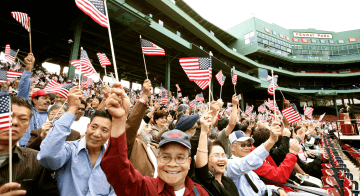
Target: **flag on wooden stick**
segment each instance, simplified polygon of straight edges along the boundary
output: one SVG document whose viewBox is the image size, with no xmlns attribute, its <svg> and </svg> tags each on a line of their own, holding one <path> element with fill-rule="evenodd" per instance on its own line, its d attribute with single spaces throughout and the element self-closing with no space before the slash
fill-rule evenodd
<svg viewBox="0 0 360 196">
<path fill-rule="evenodd" d="M 105 10 L 104 3 L 106 3 L 106 1 L 100 0 L 75 0 L 77 7 L 90 17 L 96 22 L 100 25 L 108 28 L 108 22 Z"/>
<path fill-rule="evenodd" d="M 0 93 L 0 130 L 5 129 L 7 129 L 11 127 L 12 126 L 11 115 L 9 105 L 10 97 L 7 91 L 4 91 Z"/>
<path fill-rule="evenodd" d="M 160 55 L 165 56 L 165 52 L 164 49 L 163 49 L 155 44 L 145 39 L 141 39 L 141 43 L 142 49 L 144 55 Z"/>
<path fill-rule="evenodd" d="M 108 65 L 111 65 L 111 63 L 107 57 L 105 53 L 97 53 L 98 59 L 99 57 L 99 61 L 100 63 L 102 68 L 106 69 L 107 64 Z"/>
<path fill-rule="evenodd" d="M 45 92 L 50 93 L 56 93 L 67 99 L 67 96 L 69 92 L 70 88 L 74 87 L 76 85 L 72 83 L 65 84 L 61 84 L 59 83 L 54 79 L 52 79 L 49 83 L 44 89 Z"/>
<path fill-rule="evenodd" d="M 5 59 L 11 64 L 14 62 L 17 52 L 13 50 L 10 48 L 10 44 L 7 44 L 5 48 Z"/>
<path fill-rule="evenodd" d="M 21 23 L 24 28 L 30 33 L 30 21 L 28 15 L 28 14 L 20 12 L 11 12 L 11 15 L 20 23 Z"/>
</svg>

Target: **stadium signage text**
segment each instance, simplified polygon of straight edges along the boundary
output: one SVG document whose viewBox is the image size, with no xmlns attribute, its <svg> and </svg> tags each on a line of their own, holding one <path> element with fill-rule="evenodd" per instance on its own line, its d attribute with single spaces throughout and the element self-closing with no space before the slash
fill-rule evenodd
<svg viewBox="0 0 360 196">
<path fill-rule="evenodd" d="M 310 33 L 303 33 L 295 32 L 293 33 L 294 37 L 301 37 L 316 38 L 328 38 L 332 39 L 332 34 L 326 34 Z"/>
</svg>

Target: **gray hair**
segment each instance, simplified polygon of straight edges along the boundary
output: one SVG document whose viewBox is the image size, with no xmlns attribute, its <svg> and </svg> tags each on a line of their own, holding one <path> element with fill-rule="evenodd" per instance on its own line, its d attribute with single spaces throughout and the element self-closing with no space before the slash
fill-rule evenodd
<svg viewBox="0 0 360 196">
<path fill-rule="evenodd" d="M 66 113 L 67 109 L 68 111 L 68 105 L 66 104 L 64 104 L 64 107 L 62 103 L 56 103 L 52 106 L 51 107 L 48 112 L 49 113 L 53 110 L 59 108 L 61 108 L 62 107 Z"/>
</svg>

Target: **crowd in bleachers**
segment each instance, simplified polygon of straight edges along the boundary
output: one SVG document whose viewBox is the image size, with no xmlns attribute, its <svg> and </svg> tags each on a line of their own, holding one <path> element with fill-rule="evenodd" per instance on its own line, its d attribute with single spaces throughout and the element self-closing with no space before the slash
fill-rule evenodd
<svg viewBox="0 0 360 196">
<path fill-rule="evenodd" d="M 328 138 L 328 133 L 336 129 L 332 124 L 335 120 L 334 116 L 326 116 L 323 121 L 304 119 L 290 124 L 287 118 L 279 113 L 268 112 L 261 114 L 254 112 L 247 115 L 239 109 L 239 99 L 235 94 L 228 106 L 220 99 L 209 103 L 197 102 L 194 107 L 190 107 L 188 98 L 169 97 L 166 101 L 156 94 L 151 94 L 152 86 L 150 80 L 145 80 L 141 91 L 124 88 L 119 82 L 110 86 L 100 82 L 87 84 L 86 88 L 78 85 L 84 80 L 69 80 L 63 75 L 50 74 L 43 70 L 33 70 L 34 58 L 30 53 L 25 59 L 26 64 L 20 79 L 2 83 L 2 96 L 10 93 L 12 108 L 12 138 L 13 146 L 9 146 L 9 128 L 0 130 L 0 196 L 11 195 L 130 195 L 137 196 L 150 195 L 194 196 L 216 195 L 233 196 L 265 195 L 298 196 L 336 194 L 349 195 L 356 185 L 336 155 L 336 150 L 330 149 L 333 141 Z M 50 93 L 43 89 L 53 80 L 61 84 L 74 84 L 64 97 L 61 93 Z M 9 157 L 13 157 L 12 164 L 12 183 L 9 183 Z M 284 98 L 285 108 L 289 107 L 290 102 Z M 11 148 L 13 156 L 8 155 Z"/>
</svg>

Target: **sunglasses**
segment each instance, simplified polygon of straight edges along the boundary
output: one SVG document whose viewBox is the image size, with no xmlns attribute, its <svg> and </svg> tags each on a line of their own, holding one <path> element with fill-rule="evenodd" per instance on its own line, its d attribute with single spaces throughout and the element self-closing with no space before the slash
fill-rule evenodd
<svg viewBox="0 0 360 196">
<path fill-rule="evenodd" d="M 251 147 L 251 143 L 248 143 L 238 142 L 235 144 L 240 144 L 241 147 Z"/>
</svg>

